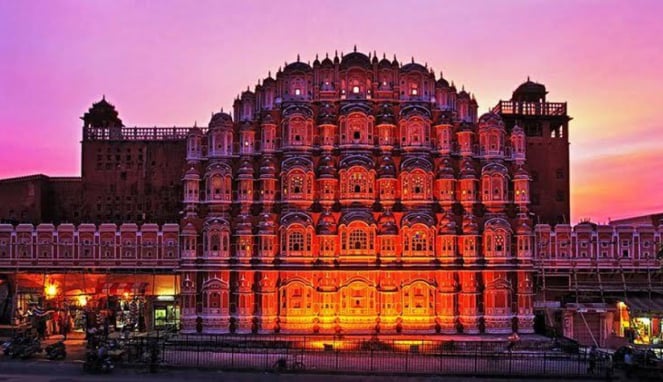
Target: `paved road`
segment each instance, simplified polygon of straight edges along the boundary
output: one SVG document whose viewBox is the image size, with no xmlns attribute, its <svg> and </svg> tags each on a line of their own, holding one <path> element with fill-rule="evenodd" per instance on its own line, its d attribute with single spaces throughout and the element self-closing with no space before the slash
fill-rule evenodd
<svg viewBox="0 0 663 382">
<path fill-rule="evenodd" d="M 161 371 L 155 374 L 143 373 L 125 369 L 115 370 L 110 375 L 84 375 L 79 364 L 64 362 L 30 361 L 26 362 L 0 362 L 0 382 L 17 382 L 21 381 L 40 382 L 119 381 L 123 382 L 192 381 L 254 382 L 258 381 L 273 382 L 287 381 L 300 382 L 307 382 L 311 381 L 320 382 L 451 382 L 461 382 L 468 381 L 468 378 L 434 377 L 414 377 L 327 375 L 304 374 L 246 373 L 190 370 L 182 371 Z M 471 382 L 540 382 L 540 379 L 506 379 L 484 378 L 471 378 Z M 546 379 L 546 381 L 554 382 L 563 380 Z"/>
</svg>

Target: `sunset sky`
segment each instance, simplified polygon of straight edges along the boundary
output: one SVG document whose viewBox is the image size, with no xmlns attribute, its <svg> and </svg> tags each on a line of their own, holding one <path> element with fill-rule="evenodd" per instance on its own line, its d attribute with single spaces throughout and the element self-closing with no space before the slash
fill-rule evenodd
<svg viewBox="0 0 663 382">
<path fill-rule="evenodd" d="M 80 176 L 81 115 L 104 94 L 117 108 L 127 126 L 186 126 L 207 124 L 213 110 L 229 109 L 236 95 L 300 54 L 303 61 L 313 60 L 317 54 L 351 51 L 355 43 L 360 51 L 397 56 L 401 62 L 415 58 L 476 95 L 481 114 L 505 98 L 528 77 L 547 86 L 549 101 L 567 102 L 570 115 L 572 222 L 588 217 L 597 222 L 663 211 L 663 21 L 663 1 L 558 0 L 488 1 L 257 1 L 0 1 L 0 178 L 42 173 L 53 176 Z"/>
</svg>

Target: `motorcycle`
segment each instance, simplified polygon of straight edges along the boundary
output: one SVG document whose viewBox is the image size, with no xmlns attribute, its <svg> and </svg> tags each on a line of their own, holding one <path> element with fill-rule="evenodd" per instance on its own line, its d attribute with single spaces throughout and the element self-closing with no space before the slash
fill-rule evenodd
<svg viewBox="0 0 663 382">
<path fill-rule="evenodd" d="M 22 359 L 26 359 L 31 357 L 35 354 L 43 352 L 42 351 L 40 340 L 37 338 L 31 338 L 17 351 L 16 356 Z"/>
<path fill-rule="evenodd" d="M 17 334 L 11 339 L 2 344 L 3 352 L 4 355 L 14 358 L 18 356 L 18 352 L 29 342 L 30 337 L 26 336 L 23 334 Z"/>
<path fill-rule="evenodd" d="M 107 350 L 104 346 L 100 346 L 99 348 L 86 351 L 86 359 L 83 365 L 83 370 L 87 372 L 94 373 L 110 373 L 114 367 L 113 363 L 109 355 Z"/>
<path fill-rule="evenodd" d="M 44 349 L 46 353 L 46 357 L 50 360 L 65 359 L 67 354 L 66 353 L 66 347 L 63 341 L 59 341 L 50 345 L 49 345 Z"/>
</svg>

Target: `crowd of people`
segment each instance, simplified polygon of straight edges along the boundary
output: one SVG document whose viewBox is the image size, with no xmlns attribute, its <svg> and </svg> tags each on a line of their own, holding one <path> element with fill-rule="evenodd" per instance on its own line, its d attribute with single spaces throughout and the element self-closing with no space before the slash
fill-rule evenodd
<svg viewBox="0 0 663 382">
<path fill-rule="evenodd" d="M 29 304 L 25 312 L 19 307 L 15 310 L 14 323 L 17 326 L 27 324 L 36 331 L 39 339 L 42 340 L 52 335 L 62 335 L 66 340 L 67 334 L 71 331 L 72 325 L 72 317 L 69 311 L 66 309 L 49 308 L 45 309 L 36 304 Z"/>
</svg>

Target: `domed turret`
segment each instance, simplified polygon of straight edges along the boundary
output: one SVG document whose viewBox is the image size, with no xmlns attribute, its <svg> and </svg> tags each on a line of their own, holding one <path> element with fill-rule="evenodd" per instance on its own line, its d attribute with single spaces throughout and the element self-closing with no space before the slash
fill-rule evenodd
<svg viewBox="0 0 663 382">
<path fill-rule="evenodd" d="M 341 61 L 341 69 L 347 69 L 354 66 L 357 66 L 368 69 L 372 66 L 369 58 L 364 54 L 356 51 L 356 46 L 355 51 L 351 53 L 344 55 Z"/>
<path fill-rule="evenodd" d="M 480 130 L 491 128 L 496 128 L 504 130 L 504 123 L 501 117 L 497 113 L 489 112 L 484 114 L 479 118 L 478 123 Z"/>
<path fill-rule="evenodd" d="M 252 228 L 252 224 L 249 215 L 243 213 L 239 215 L 238 215 L 235 221 L 235 232 L 238 234 L 251 234 Z"/>
<path fill-rule="evenodd" d="M 119 119 L 118 114 L 114 106 L 106 101 L 104 96 L 101 101 L 94 103 L 90 109 L 81 118 L 84 123 L 84 127 L 102 128 L 115 127 L 122 127 L 124 123 Z"/>
<path fill-rule="evenodd" d="M 249 177 L 249 178 L 253 176 L 254 171 L 253 167 L 251 163 L 248 159 L 244 159 L 241 164 L 237 172 L 239 178 Z"/>
<path fill-rule="evenodd" d="M 390 155 L 384 155 L 381 160 L 378 169 L 377 173 L 379 178 L 396 178 L 396 167 L 394 162 Z"/>
<path fill-rule="evenodd" d="M 516 234 L 519 235 L 531 235 L 532 233 L 532 228 L 530 222 L 530 221 L 526 216 L 521 214 L 517 220 Z"/>
<path fill-rule="evenodd" d="M 326 57 L 322 60 L 321 65 L 322 68 L 329 68 L 333 67 L 333 63 L 331 59 L 330 59 L 328 55 L 326 55 Z"/>
<path fill-rule="evenodd" d="M 270 156 L 269 158 L 268 156 L 263 158 L 260 169 L 260 176 L 261 178 L 265 177 L 272 178 L 276 176 L 276 169 L 275 165 L 273 161 Z"/>
<path fill-rule="evenodd" d="M 333 158 L 329 155 L 324 155 L 320 160 L 318 164 L 318 178 L 336 178 L 337 174 L 336 167 L 335 169 Z"/>
<path fill-rule="evenodd" d="M 441 88 L 449 88 L 449 83 L 442 75 L 442 73 L 440 73 L 440 77 L 436 82 L 436 87 Z"/>
<path fill-rule="evenodd" d="M 406 64 L 401 67 L 401 71 L 403 72 L 418 71 L 426 73 L 428 73 L 428 69 L 424 66 L 418 63 L 414 62 L 414 58 L 411 63 Z"/>
<path fill-rule="evenodd" d="M 377 222 L 378 228 L 378 235 L 398 235 L 398 228 L 396 224 L 396 220 L 394 216 L 390 210 L 386 210 L 380 217 Z"/>
<path fill-rule="evenodd" d="M 197 181 L 200 180 L 200 176 L 198 170 L 192 166 L 186 171 L 184 176 L 183 179 L 183 180 L 187 181 L 188 180 L 193 180 Z"/>
<path fill-rule="evenodd" d="M 298 71 L 302 72 L 306 72 L 312 70 L 311 66 L 306 63 L 302 62 L 301 63 L 298 58 L 298 61 L 289 64 L 284 67 L 283 72 L 285 74 Z"/>
<path fill-rule="evenodd" d="M 475 169 L 470 160 L 464 160 L 462 164 L 462 168 L 460 172 L 460 175 L 461 179 L 468 178 L 475 178 L 477 177 L 477 173 Z"/>
<path fill-rule="evenodd" d="M 380 108 L 377 114 L 376 123 L 378 125 L 385 124 L 396 125 L 396 118 L 394 115 L 392 107 L 390 104 L 384 103 Z"/>
<path fill-rule="evenodd" d="M 440 165 L 437 172 L 437 178 L 440 179 L 453 179 L 455 178 L 455 174 L 453 168 L 449 159 L 445 158 Z"/>
<path fill-rule="evenodd" d="M 462 229 L 463 233 L 467 234 L 471 234 L 475 235 L 478 234 L 478 225 L 474 216 L 472 213 L 468 213 L 464 215 L 463 220 L 463 224 Z"/>
<path fill-rule="evenodd" d="M 383 55 L 383 58 L 379 61 L 378 66 L 381 69 L 385 68 L 389 68 L 393 65 L 392 64 L 387 58 L 386 60 L 386 56 Z"/>
<path fill-rule="evenodd" d="M 264 235 L 274 235 L 276 231 L 276 226 L 274 222 L 273 216 L 269 212 L 265 212 L 260 215 L 260 219 L 258 224 L 259 234 Z"/>
<path fill-rule="evenodd" d="M 212 129 L 224 127 L 232 127 L 233 122 L 231 116 L 225 112 L 221 111 L 222 112 L 214 113 L 209 123 L 209 128 Z"/>
<path fill-rule="evenodd" d="M 448 210 L 444 212 L 438 224 L 438 230 L 439 234 L 457 234 L 457 226 L 453 215 Z"/>
<path fill-rule="evenodd" d="M 318 110 L 317 119 L 317 125 L 329 124 L 336 125 L 337 116 L 335 115 L 334 108 L 332 104 L 327 102 L 321 105 L 320 109 Z"/>
<path fill-rule="evenodd" d="M 522 102 L 545 102 L 547 92 L 545 86 L 542 84 L 531 81 L 528 77 L 526 82 L 522 83 L 512 94 L 512 100 Z"/>
<path fill-rule="evenodd" d="M 316 231 L 318 235 L 333 235 L 337 234 L 337 224 L 335 219 L 333 215 L 329 210 L 325 210 L 321 215 L 319 219 L 316 227 Z"/>
</svg>

